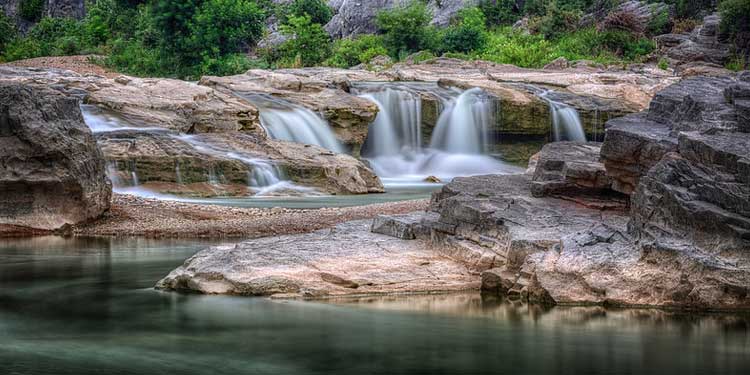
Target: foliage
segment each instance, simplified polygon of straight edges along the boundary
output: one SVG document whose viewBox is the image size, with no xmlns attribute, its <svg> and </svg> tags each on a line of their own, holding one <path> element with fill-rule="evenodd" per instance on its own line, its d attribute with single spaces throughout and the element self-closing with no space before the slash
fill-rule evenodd
<svg viewBox="0 0 750 375">
<path fill-rule="evenodd" d="M 725 68 L 732 71 L 736 71 L 735 72 L 744 70 L 748 67 L 748 63 L 745 57 L 743 56 L 736 55 L 730 59 L 725 65 Z"/>
<path fill-rule="evenodd" d="M 677 34 L 690 32 L 698 26 L 700 25 L 700 21 L 690 18 L 684 18 L 678 19 L 673 20 L 672 24 L 672 28 L 671 32 Z"/>
<path fill-rule="evenodd" d="M 705 13 L 710 13 L 714 8 L 716 4 L 716 0 L 662 0 L 666 3 L 674 6 L 675 14 L 675 18 L 687 18 L 698 19 Z"/>
<path fill-rule="evenodd" d="M 324 25 L 329 22 L 333 15 L 331 8 L 327 5 L 325 1 L 319 0 L 295 0 L 290 4 L 289 4 L 283 13 L 282 22 L 287 23 L 289 16 L 299 17 L 305 15 L 310 16 L 312 23 Z"/>
<path fill-rule="evenodd" d="M 488 27 L 500 25 L 510 25 L 517 21 L 521 15 L 521 10 L 517 8 L 517 0 L 480 0 L 479 7 L 486 17 L 486 23 Z"/>
<path fill-rule="evenodd" d="M 2 55 L 4 50 L 7 45 L 15 39 L 17 32 L 14 22 L 2 12 L 0 12 L 0 55 Z"/>
<path fill-rule="evenodd" d="M 379 12 L 376 19 L 376 23 L 380 30 L 384 35 L 384 39 L 385 45 L 392 57 L 404 56 L 410 53 L 426 49 L 430 49 L 431 45 L 429 23 L 431 19 L 431 15 L 424 4 L 416 0 L 405 5 L 396 7 Z"/>
<path fill-rule="evenodd" d="M 664 9 L 653 16 L 648 25 L 647 30 L 649 35 L 659 35 L 670 32 L 672 26 L 668 10 Z"/>
<path fill-rule="evenodd" d="M 735 44 L 738 49 L 747 51 L 750 47 L 750 18 L 750 0 L 725 0 L 720 3 L 719 8 L 722 20 L 720 25 L 721 33 L 727 36 Z"/>
<path fill-rule="evenodd" d="M 530 28 L 549 39 L 554 39 L 567 32 L 575 30 L 577 24 L 581 14 L 579 10 L 572 10 L 568 8 L 560 6 L 557 1 L 551 1 L 546 4 L 545 13 L 540 17 L 533 19 Z"/>
<path fill-rule="evenodd" d="M 443 38 L 442 46 L 445 51 L 456 52 L 468 52 L 477 50 L 483 46 L 486 42 L 485 16 L 479 8 L 474 7 L 461 10 L 458 15 L 459 23 L 448 28 Z"/>
<path fill-rule="evenodd" d="M 190 23 L 189 27 L 191 36 L 190 45 L 195 49 L 204 49 L 202 55 L 214 59 L 226 55 L 231 55 L 247 49 L 250 46 L 255 44 L 262 35 L 265 16 L 255 3 L 247 0 L 205 0 L 197 10 Z"/>
<path fill-rule="evenodd" d="M 24 19 L 28 21 L 35 22 L 41 19 L 43 14 L 45 4 L 45 0 L 22 0 L 19 5 L 19 15 Z"/>
<path fill-rule="evenodd" d="M 338 40 L 334 43 L 331 56 L 324 62 L 324 65 L 333 67 L 348 68 L 363 63 L 368 63 L 374 57 L 380 55 L 387 55 L 388 52 L 384 45 L 383 38 L 377 35 L 362 35 L 353 39 L 349 38 Z"/>
<path fill-rule="evenodd" d="M 668 70 L 669 66 L 669 64 L 667 60 L 663 58 L 661 59 L 660 59 L 658 63 L 658 67 L 663 70 Z"/>
<path fill-rule="evenodd" d="M 280 26 L 280 32 L 290 38 L 279 47 L 280 57 L 279 64 L 285 66 L 301 67 L 302 66 L 313 66 L 319 64 L 325 60 L 331 53 L 330 38 L 328 34 L 320 24 L 312 23 L 310 15 L 305 15 L 298 17 L 292 16 L 288 18 L 288 23 Z"/>
</svg>

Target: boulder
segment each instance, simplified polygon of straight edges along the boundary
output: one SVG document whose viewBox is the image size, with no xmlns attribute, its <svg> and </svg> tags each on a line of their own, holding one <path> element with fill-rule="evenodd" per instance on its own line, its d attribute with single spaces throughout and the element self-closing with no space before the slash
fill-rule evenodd
<svg viewBox="0 0 750 375">
<path fill-rule="evenodd" d="M 43 86 L 24 85 L 15 83 L 0 82 L 0 161 L 0 190 L 4 192 L 0 197 L 0 226 L 13 226 L 49 230 L 94 219 L 110 208 L 111 184 L 105 173 L 105 162 L 93 136 L 83 120 L 79 107 L 79 100 Z"/>
<path fill-rule="evenodd" d="M 607 176 L 605 167 L 599 160 L 601 144 L 593 142 L 588 143 L 580 142 L 554 142 L 544 146 L 538 155 L 530 187 L 532 194 L 538 197 L 553 196 L 565 199 L 584 199 L 588 197 L 608 197 L 613 195 L 610 178 Z"/>
<path fill-rule="evenodd" d="M 174 290 L 193 291 L 208 294 L 227 294 L 314 298 L 362 294 L 451 291 L 476 289 L 480 286 L 477 278 L 469 274 L 465 267 L 442 257 L 423 241 L 418 240 L 406 241 L 383 235 L 370 233 L 370 221 L 356 221 L 340 224 L 333 228 L 306 234 L 262 238 L 243 242 L 236 245 L 213 247 L 200 252 L 187 260 L 158 283 L 156 288 Z"/>
<path fill-rule="evenodd" d="M 570 64 L 568 60 L 564 57 L 560 57 L 547 64 L 542 68 L 545 70 L 561 70 L 566 69 L 568 68 Z"/>
<path fill-rule="evenodd" d="M 429 238 L 429 222 L 433 221 L 434 217 L 431 213 L 415 212 L 415 213 L 396 215 L 379 215 L 373 221 L 371 227 L 372 232 L 386 235 L 405 240 L 410 240 L 418 238 L 422 239 Z"/>
<path fill-rule="evenodd" d="M 672 34 L 657 37 L 657 41 L 662 49 L 665 56 L 672 60 L 672 65 L 680 66 L 684 64 L 693 63 L 701 63 L 713 65 L 723 66 L 731 56 L 731 45 L 724 42 L 720 34 L 719 27 L 721 20 L 719 14 L 714 14 L 704 17 L 702 25 L 698 27 L 689 35 L 676 36 Z"/>
</svg>

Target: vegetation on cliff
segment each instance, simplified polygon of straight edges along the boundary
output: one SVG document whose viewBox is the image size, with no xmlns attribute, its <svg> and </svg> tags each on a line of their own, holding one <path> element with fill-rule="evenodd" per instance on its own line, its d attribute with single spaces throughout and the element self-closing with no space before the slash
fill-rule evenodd
<svg viewBox="0 0 750 375">
<path fill-rule="evenodd" d="M 0 14 L 0 62 L 50 55 L 95 54 L 103 56 L 102 64 L 131 75 L 196 78 L 202 75 L 224 75 L 237 73 L 252 67 L 296 67 L 321 65 L 348 67 L 369 62 L 373 57 L 386 54 L 397 61 L 419 52 L 419 57 L 444 55 L 467 59 L 480 59 L 537 68 L 561 57 L 571 60 L 591 60 L 599 63 L 636 62 L 649 59 L 656 46 L 651 37 L 665 32 L 690 30 L 702 15 L 713 10 L 715 1 L 666 0 L 673 14 L 655 5 L 648 24 L 631 12 L 613 10 L 618 2 L 603 0 L 531 0 L 524 2 L 508 0 L 481 0 L 477 6 L 461 10 L 447 27 L 432 26 L 429 8 L 420 0 L 380 11 L 375 21 L 379 31 L 376 35 L 361 35 L 352 39 L 332 40 L 322 26 L 332 19 L 332 11 L 323 0 L 296 0 L 282 5 L 265 0 L 91 0 L 84 20 L 41 18 L 42 11 L 34 11 L 39 22 L 24 35 L 17 33 L 11 20 Z M 725 18 L 721 30 L 739 45 L 747 45 L 749 29 L 750 0 L 722 0 L 719 7 Z M 276 22 L 281 39 L 280 43 L 257 44 L 272 32 L 266 27 Z M 24 0 L 21 5 L 33 8 L 34 0 Z M 738 48 L 738 57 L 748 52 Z M 735 60 L 735 65 L 744 65 L 744 60 Z"/>
</svg>

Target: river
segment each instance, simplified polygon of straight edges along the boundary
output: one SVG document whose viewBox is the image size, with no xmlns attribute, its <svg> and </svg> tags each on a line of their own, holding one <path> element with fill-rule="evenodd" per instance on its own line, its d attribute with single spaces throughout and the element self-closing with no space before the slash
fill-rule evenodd
<svg viewBox="0 0 750 375">
<path fill-rule="evenodd" d="M 623 373 L 651 374 L 750 373 L 750 317 L 737 315 L 706 315 L 673 313 L 656 310 L 617 310 L 598 308 L 555 308 L 550 310 L 502 301 L 479 293 L 375 298 L 321 302 L 307 302 L 238 297 L 190 295 L 155 291 L 152 285 L 194 253 L 210 244 L 206 241 L 127 239 L 69 239 L 45 237 L 32 239 L 0 240 L 0 374 L 299 374 L 422 373 L 426 374 Z"/>
</svg>

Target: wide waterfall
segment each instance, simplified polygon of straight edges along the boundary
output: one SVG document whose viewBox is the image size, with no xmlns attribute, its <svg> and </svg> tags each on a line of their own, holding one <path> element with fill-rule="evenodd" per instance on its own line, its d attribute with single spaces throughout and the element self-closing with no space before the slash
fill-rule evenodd
<svg viewBox="0 0 750 375">
<path fill-rule="evenodd" d="M 553 100 L 548 97 L 548 91 L 539 96 L 547 101 L 550 107 L 550 111 L 552 120 L 552 125 L 554 141 L 577 141 L 586 142 L 586 137 L 585 132 L 577 110 L 569 105 Z"/>
<path fill-rule="evenodd" d="M 409 184 L 422 181 L 431 176 L 450 181 L 453 177 L 495 173 L 514 173 L 518 169 L 486 155 L 488 128 L 494 118 L 496 106 L 480 89 L 473 89 L 461 93 L 441 88 L 436 85 L 429 86 L 400 83 L 396 84 L 380 84 L 375 90 L 372 84 L 359 91 L 360 95 L 377 103 L 380 110 L 375 121 L 371 124 L 363 152 L 376 174 L 381 177 L 386 185 Z M 442 110 L 429 147 L 422 147 L 421 127 L 422 94 L 431 96 L 439 102 Z"/>
<path fill-rule="evenodd" d="M 261 124 L 269 136 L 274 139 L 285 140 L 300 143 L 317 145 L 337 153 L 343 153 L 344 149 L 327 123 L 309 109 L 288 102 L 268 95 L 260 94 L 241 94 L 241 96 L 251 102 L 259 108 Z"/>
</svg>

